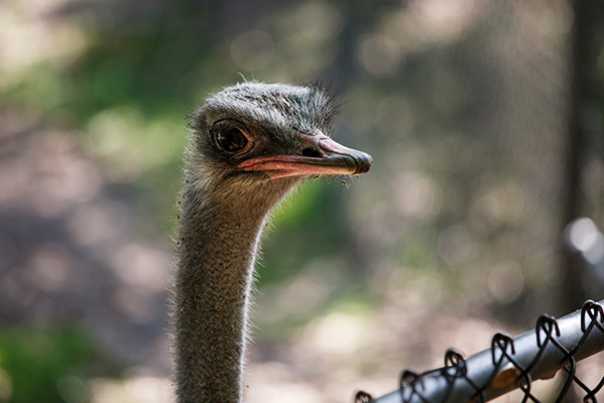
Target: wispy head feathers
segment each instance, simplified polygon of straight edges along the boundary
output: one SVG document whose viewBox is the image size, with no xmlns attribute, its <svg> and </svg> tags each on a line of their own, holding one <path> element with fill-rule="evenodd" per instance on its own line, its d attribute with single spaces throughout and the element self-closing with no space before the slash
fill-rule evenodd
<svg viewBox="0 0 604 403">
<path fill-rule="evenodd" d="M 226 114 L 239 119 L 277 128 L 287 129 L 292 127 L 310 131 L 318 129 L 324 132 L 330 131 L 334 118 L 338 111 L 339 104 L 323 85 L 316 83 L 306 86 L 295 86 L 284 84 L 268 84 L 251 81 L 247 81 L 226 88 L 208 98 L 206 102 L 189 120 L 189 126 L 193 129 L 201 129 L 203 124 L 200 120 L 204 114 Z"/>
</svg>

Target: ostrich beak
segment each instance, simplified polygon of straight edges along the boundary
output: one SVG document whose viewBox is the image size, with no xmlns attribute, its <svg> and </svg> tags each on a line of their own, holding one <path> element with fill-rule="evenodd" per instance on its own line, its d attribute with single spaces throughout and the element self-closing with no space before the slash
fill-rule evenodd
<svg viewBox="0 0 604 403">
<path fill-rule="evenodd" d="M 346 147 L 336 142 L 330 138 L 322 134 L 311 135 L 307 134 L 300 134 L 303 146 L 299 154 L 292 154 L 265 156 L 253 158 L 240 163 L 238 167 L 246 171 L 254 171 L 266 173 L 272 180 L 289 177 L 310 176 L 349 176 L 362 174 L 368 172 L 373 161 L 370 155 L 361 151 Z"/>
</svg>

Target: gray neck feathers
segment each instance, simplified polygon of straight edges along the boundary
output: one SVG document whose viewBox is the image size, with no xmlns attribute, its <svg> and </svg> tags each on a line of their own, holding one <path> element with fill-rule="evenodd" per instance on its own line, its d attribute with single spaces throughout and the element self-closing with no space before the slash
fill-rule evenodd
<svg viewBox="0 0 604 403">
<path fill-rule="evenodd" d="M 179 249 L 179 260 L 175 288 L 175 334 L 176 390 L 178 403 L 235 403 L 241 401 L 242 383 L 241 376 L 245 351 L 248 308 L 253 277 L 254 260 L 260 236 L 270 205 L 253 201 L 245 206 L 231 197 L 212 199 L 212 195 L 204 194 L 192 186 L 183 192 Z"/>
</svg>

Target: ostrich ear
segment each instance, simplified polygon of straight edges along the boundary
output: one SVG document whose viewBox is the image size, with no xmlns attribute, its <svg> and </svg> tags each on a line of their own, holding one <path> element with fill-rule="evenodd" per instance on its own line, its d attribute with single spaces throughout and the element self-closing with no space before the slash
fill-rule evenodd
<svg viewBox="0 0 604 403">
<path fill-rule="evenodd" d="M 187 127 L 194 132 L 204 132 L 207 130 L 208 122 L 208 111 L 205 104 L 200 106 L 194 111 L 186 115 L 186 119 Z"/>
</svg>

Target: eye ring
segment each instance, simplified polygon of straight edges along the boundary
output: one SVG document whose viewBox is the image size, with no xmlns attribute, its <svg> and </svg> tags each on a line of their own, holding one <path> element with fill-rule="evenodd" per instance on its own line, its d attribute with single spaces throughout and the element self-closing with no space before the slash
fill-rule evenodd
<svg viewBox="0 0 604 403">
<path fill-rule="evenodd" d="M 241 154 L 249 150 L 252 145 L 251 135 L 240 122 L 229 119 L 223 119 L 214 123 L 211 130 L 211 136 L 214 147 L 219 151 L 230 155 Z"/>
</svg>

